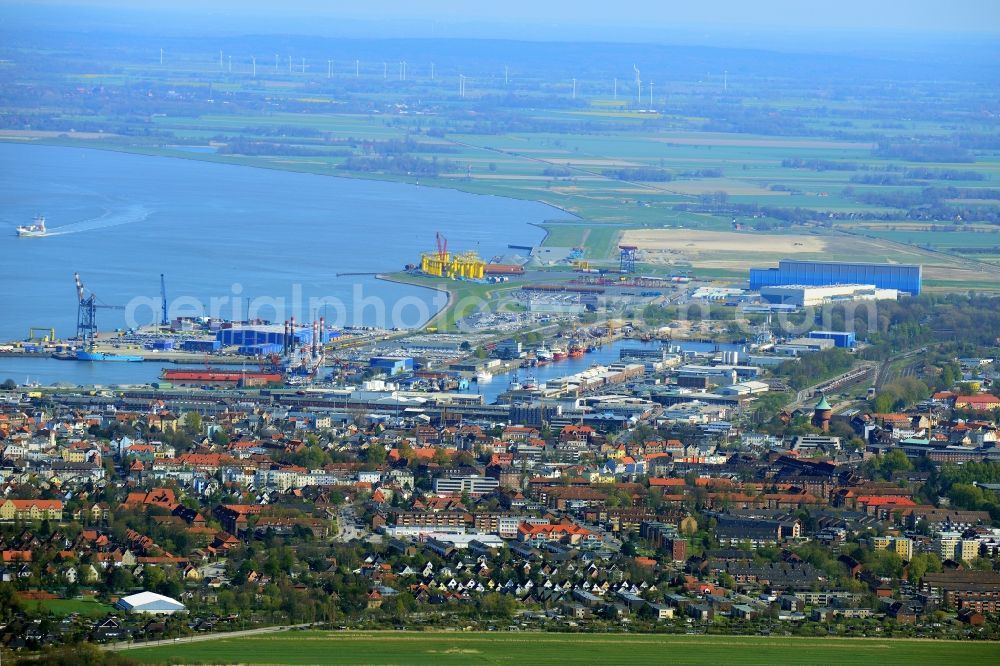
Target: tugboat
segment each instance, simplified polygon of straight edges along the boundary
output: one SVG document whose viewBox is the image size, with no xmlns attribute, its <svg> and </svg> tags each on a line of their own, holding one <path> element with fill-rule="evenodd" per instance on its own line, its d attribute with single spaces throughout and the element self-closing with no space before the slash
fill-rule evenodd
<svg viewBox="0 0 1000 666">
<path fill-rule="evenodd" d="M 16 235 L 19 237 L 42 237 L 48 234 L 45 223 L 45 219 L 44 216 L 39 215 L 34 218 L 33 223 L 29 225 L 19 226 L 16 229 Z"/>
</svg>

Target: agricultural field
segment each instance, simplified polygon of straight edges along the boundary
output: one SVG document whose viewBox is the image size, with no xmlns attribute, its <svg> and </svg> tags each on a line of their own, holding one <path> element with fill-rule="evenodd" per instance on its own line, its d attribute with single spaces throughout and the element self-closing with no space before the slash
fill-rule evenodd
<svg viewBox="0 0 1000 666">
<path fill-rule="evenodd" d="M 1000 270 L 980 260 L 972 260 L 949 253 L 936 252 L 892 239 L 848 232 L 848 227 L 829 229 L 807 229 L 783 232 L 723 231 L 683 228 L 628 230 L 621 236 L 621 243 L 638 246 L 637 261 L 650 266 L 694 266 L 711 271 L 720 270 L 732 275 L 745 275 L 748 268 L 774 266 L 782 257 L 823 261 L 860 261 L 922 264 L 926 278 L 934 281 L 930 288 L 967 286 L 977 283 L 987 285 L 1000 278 Z"/>
<path fill-rule="evenodd" d="M 308 632 L 223 639 L 128 650 L 123 654 L 147 664 L 190 662 L 220 664 L 430 664 L 441 666 L 452 664 L 510 664 L 557 665 L 574 663 L 639 664 L 677 664 L 712 663 L 733 665 L 809 664 L 874 665 L 912 662 L 926 665 L 994 662 L 1000 649 L 992 643 L 889 639 L 790 638 L 690 635 L 622 635 L 510 633 Z"/>
<path fill-rule="evenodd" d="M 947 87 L 914 78 L 886 85 L 881 63 L 820 64 L 826 78 L 818 82 L 792 71 L 774 77 L 771 64 L 753 65 L 725 88 L 705 73 L 712 54 L 700 54 L 655 74 L 658 97 L 637 100 L 625 79 L 617 79 L 614 99 L 608 71 L 575 71 L 581 95 L 572 95 L 564 67 L 575 66 L 582 53 L 568 48 L 562 62 L 546 62 L 527 45 L 495 45 L 518 74 L 510 86 L 481 63 L 493 61 L 492 51 L 429 77 L 425 66 L 436 54 L 411 52 L 412 78 L 388 76 L 381 62 L 337 51 L 338 44 L 300 46 L 312 69 L 260 64 L 253 76 L 245 56 L 225 72 L 213 56 L 218 45 L 188 41 L 168 49 L 170 60 L 156 65 L 141 46 L 120 37 L 121 43 L 85 57 L 86 67 L 63 67 L 58 53 L 44 74 L 10 67 L 0 72 L 20 83 L 0 105 L 8 124 L 0 124 L 0 141 L 57 143 L 344 177 L 387 180 L 544 202 L 579 218 L 575 225 L 548 227 L 547 247 L 585 247 L 585 259 L 612 265 L 621 231 L 687 228 L 720 232 L 747 230 L 823 238 L 752 253 L 754 263 L 793 254 L 815 258 L 924 263 L 933 288 L 962 289 L 999 282 L 1000 246 L 990 235 L 1000 227 L 1000 124 L 980 111 L 996 105 L 996 88 L 974 77 L 972 63 L 964 63 Z M 740 251 L 715 248 L 700 249 L 691 268 L 721 274 L 745 269 Z M 656 61 L 653 47 L 610 46 L 599 56 L 586 46 L 587 59 L 612 62 Z M 34 110 L 42 92 L 68 100 L 57 110 Z M 460 67 L 474 83 L 461 97 L 454 84 Z M 337 64 L 331 73 L 319 64 L 320 50 Z M 911 109 L 914 98 L 922 100 L 919 114 Z M 400 49 L 432 48 L 401 43 Z M 231 49 L 245 48 L 236 37 Z"/>
</svg>

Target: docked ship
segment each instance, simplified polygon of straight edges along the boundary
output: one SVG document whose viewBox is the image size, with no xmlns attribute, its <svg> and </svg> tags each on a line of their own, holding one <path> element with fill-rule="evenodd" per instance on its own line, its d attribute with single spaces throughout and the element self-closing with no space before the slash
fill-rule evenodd
<svg viewBox="0 0 1000 666">
<path fill-rule="evenodd" d="M 539 387 L 535 378 L 531 375 L 527 375 L 523 382 L 521 381 L 516 372 L 508 387 L 508 391 L 534 390 Z"/>
<path fill-rule="evenodd" d="M 577 340 L 573 340 L 569 345 L 568 356 L 571 358 L 578 358 L 582 357 L 586 353 L 586 349 L 582 343 Z"/>
<path fill-rule="evenodd" d="M 95 351 L 91 350 L 82 350 L 51 353 L 52 358 L 59 360 L 83 361 L 102 362 L 141 362 L 145 360 L 142 356 L 134 355 L 129 355 Z"/>
<path fill-rule="evenodd" d="M 44 216 L 38 215 L 33 219 L 33 224 L 20 226 L 16 227 L 16 235 L 19 237 L 40 237 L 45 236 L 49 233 L 46 228 Z"/>
<path fill-rule="evenodd" d="M 554 347 L 552 351 L 553 360 L 558 361 L 564 360 L 568 357 L 568 353 L 566 349 L 561 347 Z"/>
<path fill-rule="evenodd" d="M 282 383 L 285 378 L 283 372 L 262 371 L 227 370 L 209 368 L 205 369 L 164 369 L 161 375 L 161 379 L 180 386 L 198 386 L 202 385 L 223 386 L 259 387 Z"/>
<path fill-rule="evenodd" d="M 478 383 L 487 383 L 492 382 L 493 378 L 493 374 L 485 370 L 481 370 L 475 374 L 475 378 Z"/>
<path fill-rule="evenodd" d="M 116 362 L 141 362 L 145 360 L 142 356 L 111 353 L 89 350 L 78 350 L 75 355 L 75 360 L 83 361 Z"/>
</svg>

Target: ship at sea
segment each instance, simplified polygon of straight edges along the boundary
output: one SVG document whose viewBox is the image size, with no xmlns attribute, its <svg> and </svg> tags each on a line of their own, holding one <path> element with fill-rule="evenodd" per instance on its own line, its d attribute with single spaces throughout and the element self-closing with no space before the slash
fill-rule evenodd
<svg viewBox="0 0 1000 666">
<path fill-rule="evenodd" d="M 19 237 L 42 237 L 48 235 L 44 216 L 38 215 L 33 219 L 33 224 L 20 226 L 16 227 L 16 235 Z"/>
</svg>

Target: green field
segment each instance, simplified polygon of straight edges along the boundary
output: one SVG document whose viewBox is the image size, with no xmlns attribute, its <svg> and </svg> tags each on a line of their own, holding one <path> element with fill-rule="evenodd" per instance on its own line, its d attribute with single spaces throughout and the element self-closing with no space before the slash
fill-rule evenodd
<svg viewBox="0 0 1000 666">
<path fill-rule="evenodd" d="M 35 601 L 31 600 L 24 602 L 29 608 L 34 608 L 36 604 L 44 610 L 59 616 L 65 616 L 75 613 L 91 617 L 101 617 L 113 611 L 111 606 L 101 603 L 91 597 L 82 597 L 71 599 L 59 599 Z"/>
<path fill-rule="evenodd" d="M 1000 645 L 993 643 L 888 639 L 787 638 L 727 636 L 512 633 L 312 632 L 255 636 L 131 650 L 125 654 L 144 663 L 189 660 L 208 663 L 275 664 L 491 664 L 557 664 L 578 663 L 627 664 L 705 663 L 735 666 L 746 664 L 836 664 L 849 665 L 915 663 L 923 664 L 995 663 L 1000 656 Z"/>
</svg>

